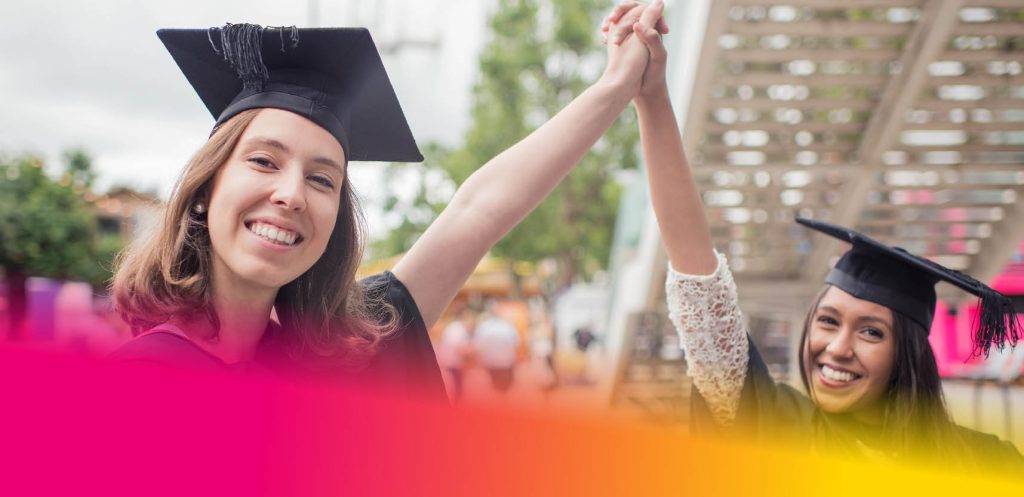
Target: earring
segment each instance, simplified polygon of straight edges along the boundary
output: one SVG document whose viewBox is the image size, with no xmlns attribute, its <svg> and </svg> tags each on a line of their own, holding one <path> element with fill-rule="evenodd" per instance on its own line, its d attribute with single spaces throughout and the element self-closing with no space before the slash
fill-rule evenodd
<svg viewBox="0 0 1024 497">
<path fill-rule="evenodd" d="M 202 202 L 197 202 L 193 205 L 192 210 L 197 214 L 204 214 L 206 211 L 206 207 L 204 203 Z"/>
</svg>

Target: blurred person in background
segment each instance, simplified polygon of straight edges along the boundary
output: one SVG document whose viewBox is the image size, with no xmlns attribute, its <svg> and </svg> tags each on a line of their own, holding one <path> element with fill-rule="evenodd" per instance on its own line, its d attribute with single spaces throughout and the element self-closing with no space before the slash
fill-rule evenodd
<svg viewBox="0 0 1024 497">
<path fill-rule="evenodd" d="M 666 291 L 670 318 L 680 335 L 694 387 L 692 428 L 695 433 L 736 436 L 749 441 L 774 441 L 885 461 L 921 462 L 945 468 L 998 471 L 1002 476 L 1022 475 L 1024 459 L 1010 442 L 954 424 L 946 408 L 936 362 L 927 338 L 936 305 L 935 283 L 943 280 L 981 297 L 981 309 L 974 338 L 975 353 L 986 354 L 993 347 L 1016 346 L 1021 330 L 1009 299 L 976 280 L 849 230 L 817 221 L 798 219 L 801 224 L 852 244 L 852 248 L 837 262 L 807 314 L 799 349 L 802 380 L 808 395 L 772 380 L 741 319 L 735 284 L 724 256 L 714 249 L 699 192 L 684 153 L 665 78 L 666 51 L 657 31 L 636 21 L 649 10 L 662 8 L 659 1 L 649 7 L 625 1 L 612 11 L 604 26 L 610 44 L 632 35 L 641 39 L 651 52 L 640 92 L 635 101 L 651 196 L 669 261 Z"/>
<path fill-rule="evenodd" d="M 496 308 L 496 303 L 492 301 L 488 305 L 487 309 L 477 326 L 473 341 L 476 354 L 481 365 L 488 371 L 493 389 L 500 394 L 505 394 L 511 389 L 515 378 L 515 370 L 518 360 L 519 337 L 518 332 L 513 324 L 499 315 Z"/>
<path fill-rule="evenodd" d="M 581 364 L 579 374 L 576 382 L 584 385 L 593 383 L 590 375 L 592 364 L 592 347 L 599 342 L 599 338 L 592 330 L 590 324 L 581 327 L 575 330 L 572 336 L 576 350 L 580 358 Z"/>
<path fill-rule="evenodd" d="M 187 164 L 152 235 L 138 239 L 118 256 L 111 290 L 116 308 L 138 336 L 112 354 L 122 362 L 223 371 L 256 369 L 329 375 L 362 386 L 375 386 L 446 400 L 443 382 L 427 333 L 488 250 L 544 199 L 604 133 L 639 90 L 648 52 L 638 40 L 608 47 L 608 62 L 600 78 L 541 127 L 479 168 L 459 188 L 449 205 L 391 271 L 360 281 L 354 279 L 363 251 L 362 215 L 345 169 L 349 160 L 418 161 L 422 159 L 369 33 L 364 29 L 323 29 L 267 28 L 251 24 L 228 24 L 221 28 L 161 30 L 158 35 L 217 121 L 209 140 Z M 653 25 L 661 21 L 650 14 L 641 21 Z"/>
<path fill-rule="evenodd" d="M 117 325 L 117 320 L 111 320 L 109 302 L 105 299 L 94 296 L 92 287 L 89 283 L 75 282 L 67 282 L 61 286 L 54 303 L 54 337 L 57 343 L 72 351 L 100 355 L 107 354 L 125 342 L 126 338 Z"/>
<path fill-rule="evenodd" d="M 560 384 L 560 377 L 556 362 L 556 334 L 553 324 L 546 315 L 541 315 L 534 324 L 531 334 L 530 351 L 532 359 L 539 362 L 542 377 L 540 388 L 545 397 L 549 396 Z"/>
<path fill-rule="evenodd" d="M 467 305 L 458 314 L 454 320 L 446 326 L 439 341 L 437 357 L 439 365 L 448 376 L 448 381 L 450 397 L 453 403 L 458 403 L 462 396 L 466 365 L 474 351 L 473 344 L 473 339 L 477 318 L 475 311 Z"/>
</svg>

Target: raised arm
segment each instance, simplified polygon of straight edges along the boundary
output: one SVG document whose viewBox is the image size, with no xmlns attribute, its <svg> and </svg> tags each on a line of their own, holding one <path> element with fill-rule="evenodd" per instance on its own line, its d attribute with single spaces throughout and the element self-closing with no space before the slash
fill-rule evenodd
<svg viewBox="0 0 1024 497">
<path fill-rule="evenodd" d="M 395 267 L 393 272 L 409 289 L 428 327 L 436 321 L 488 250 L 538 205 L 572 169 L 611 125 L 640 89 L 640 77 L 648 59 L 648 50 L 632 36 L 621 45 L 609 46 L 607 67 L 599 80 L 586 90 L 546 123 L 522 140 L 486 163 L 462 184 L 447 207 Z M 650 25 L 657 19 L 643 19 Z"/>
<path fill-rule="evenodd" d="M 650 49 L 650 60 L 644 74 L 641 89 L 635 101 L 638 113 L 640 134 L 653 205 L 670 265 L 666 282 L 666 295 L 670 318 L 676 328 L 687 356 L 688 374 L 717 422 L 728 425 L 735 419 L 748 363 L 748 342 L 738 305 L 735 284 L 723 257 L 714 251 L 700 195 L 684 153 L 680 132 L 672 109 L 665 74 L 667 54 L 658 31 L 630 19 L 648 11 L 662 9 L 660 0 L 649 7 L 633 6 L 628 11 L 614 10 L 609 20 L 610 25 L 631 24 L 635 35 Z M 619 41 L 614 36 L 609 43 Z"/>
<path fill-rule="evenodd" d="M 658 31 L 639 23 L 633 23 L 635 34 L 650 49 L 650 60 L 643 77 L 641 90 L 635 101 L 638 117 L 643 154 L 646 162 L 651 197 L 663 242 L 672 267 L 683 273 L 705 275 L 713 272 L 717 264 L 700 194 L 685 156 L 680 133 L 672 107 L 665 75 L 667 54 Z M 624 2 L 613 11 L 608 20 L 609 25 L 628 24 L 637 16 L 653 10 L 660 16 L 663 3 L 658 1 L 646 8 L 634 2 Z M 616 37 L 608 41 L 614 43 L 620 41 Z"/>
</svg>

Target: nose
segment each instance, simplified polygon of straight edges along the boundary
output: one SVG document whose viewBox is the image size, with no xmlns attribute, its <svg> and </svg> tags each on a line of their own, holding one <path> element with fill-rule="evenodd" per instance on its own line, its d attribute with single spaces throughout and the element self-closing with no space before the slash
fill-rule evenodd
<svg viewBox="0 0 1024 497">
<path fill-rule="evenodd" d="M 853 333 L 844 329 L 832 336 L 831 339 L 826 347 L 826 351 L 835 357 L 840 358 L 853 358 Z"/>
<path fill-rule="evenodd" d="M 303 173 L 300 168 L 290 168 L 291 170 L 286 174 L 280 175 L 274 187 L 270 200 L 276 206 L 289 210 L 300 212 L 304 211 L 306 207 L 305 192 L 305 178 Z"/>
</svg>

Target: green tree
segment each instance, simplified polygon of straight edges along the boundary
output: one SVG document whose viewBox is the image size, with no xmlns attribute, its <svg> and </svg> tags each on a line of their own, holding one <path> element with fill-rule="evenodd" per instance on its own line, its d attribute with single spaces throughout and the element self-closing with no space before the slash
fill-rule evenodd
<svg viewBox="0 0 1024 497">
<path fill-rule="evenodd" d="M 454 188 L 448 174 L 442 165 L 450 152 L 436 143 L 430 143 L 422 147 L 424 162 L 420 164 L 394 163 L 388 165 L 385 171 L 385 184 L 411 184 L 415 191 L 411 198 L 390 188 L 382 204 L 383 211 L 397 217 L 397 224 L 391 227 L 385 237 L 372 243 L 369 256 L 374 259 L 381 259 L 406 252 L 444 208 Z"/>
<path fill-rule="evenodd" d="M 427 171 L 439 167 L 452 182 L 460 184 L 481 165 L 522 138 L 560 110 L 600 75 L 605 59 L 604 48 L 597 42 L 597 25 L 610 6 L 607 0 L 501 0 L 490 22 L 491 37 L 480 57 L 480 80 L 474 89 L 471 126 L 461 147 L 448 153 L 439 153 L 426 164 Z M 624 114 L 550 197 L 494 248 L 494 255 L 511 259 L 533 261 L 554 257 L 558 264 L 557 287 L 567 285 L 578 276 L 588 276 L 607 265 L 621 188 L 614 178 L 619 170 L 636 168 L 638 164 L 635 114 L 630 110 Z M 411 221 L 400 227 L 400 239 L 413 240 L 429 223 Z M 421 200 L 413 204 L 414 209 L 426 207 L 436 214 L 444 206 Z M 392 244 L 388 248 L 399 248 L 402 244 Z"/>
<path fill-rule="evenodd" d="M 28 156 L 0 158 L 0 264 L 7 282 L 10 320 L 9 329 L 15 334 L 24 320 L 26 303 L 25 283 L 28 276 L 41 276 L 54 278 L 84 280 L 98 285 L 110 278 L 111 257 L 120 247 L 120 239 L 101 238 L 97 236 L 95 212 L 84 198 L 94 177 L 90 158 L 83 151 L 71 151 L 66 154 L 66 168 L 58 181 L 45 174 L 42 160 Z"/>
<path fill-rule="evenodd" d="M 64 175 L 65 181 L 69 181 L 79 189 L 86 188 L 91 188 L 96 177 L 96 174 L 92 166 L 92 161 L 87 152 L 82 149 L 76 148 L 68 150 L 64 153 L 65 169 Z"/>
</svg>

